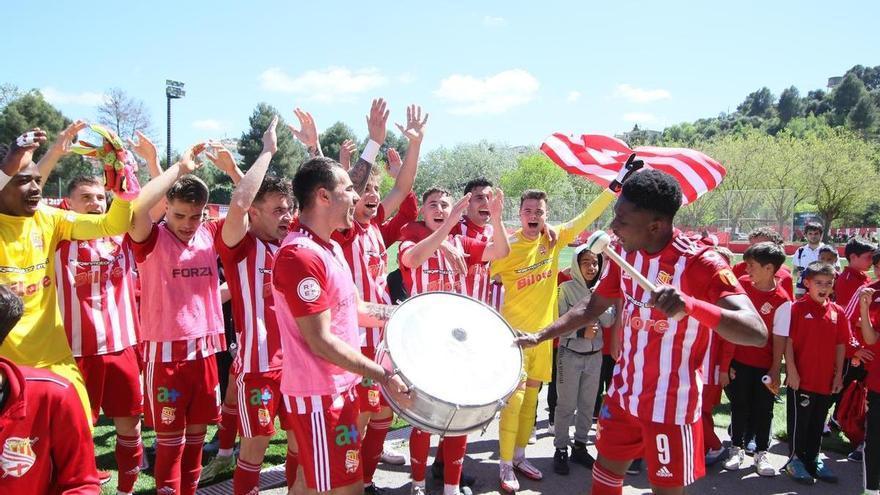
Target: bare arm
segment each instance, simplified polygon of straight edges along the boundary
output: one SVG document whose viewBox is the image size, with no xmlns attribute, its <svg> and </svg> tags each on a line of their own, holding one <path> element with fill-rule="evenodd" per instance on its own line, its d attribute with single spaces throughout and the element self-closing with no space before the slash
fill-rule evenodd
<svg viewBox="0 0 880 495">
<path fill-rule="evenodd" d="M 372 101 L 370 113 L 367 117 L 367 123 L 370 140 L 364 150 L 361 157 L 357 162 L 348 172 L 355 190 L 359 195 L 363 195 L 372 170 L 379 147 L 384 143 L 387 132 L 386 125 L 389 114 L 385 101 L 380 98 Z"/>
<path fill-rule="evenodd" d="M 482 261 L 490 261 L 503 258 L 509 254 L 510 250 L 509 240 L 503 222 L 503 213 L 504 193 L 500 188 L 495 190 L 490 200 L 489 206 L 491 223 L 493 227 L 493 235 L 491 240 L 484 251 Z"/>
<path fill-rule="evenodd" d="M 78 120 L 68 126 L 61 132 L 56 140 L 48 149 L 46 153 L 40 160 L 37 165 L 41 176 L 45 179 L 49 177 L 60 159 L 69 153 L 71 145 L 77 134 L 88 126 L 84 121 Z"/>
<path fill-rule="evenodd" d="M 401 255 L 400 262 L 406 267 L 411 268 L 419 266 L 431 257 L 440 247 L 443 241 L 447 238 L 453 227 L 457 225 L 460 220 L 461 215 L 466 208 L 471 194 L 467 194 L 453 206 L 452 213 L 437 230 L 433 232 L 426 238 L 420 241 Z"/>
<path fill-rule="evenodd" d="M 273 155 L 277 150 L 277 142 L 276 129 L 278 117 L 274 116 L 263 136 L 263 148 L 261 153 L 248 171 L 237 185 L 232 195 L 226 218 L 221 231 L 221 236 L 225 245 L 229 247 L 236 246 L 246 235 L 249 226 L 248 211 L 260 188 Z"/>
<path fill-rule="evenodd" d="M 589 327 L 597 323 L 600 316 L 615 303 L 616 299 L 606 298 L 594 292 L 589 299 L 584 298 L 550 325 L 537 333 L 523 336 L 517 338 L 517 343 L 526 347 L 536 345 L 541 342 L 561 336 L 583 327 Z"/>
<path fill-rule="evenodd" d="M 396 309 L 396 306 L 366 302 L 358 298 L 358 325 L 366 327 L 384 327 L 387 322 Z"/>
<path fill-rule="evenodd" d="M 299 330 L 310 349 L 314 354 L 323 359 L 353 373 L 378 381 L 385 381 L 385 370 L 375 362 L 365 357 L 359 350 L 352 347 L 331 332 L 331 311 L 328 309 L 317 314 L 295 318 Z"/>
<path fill-rule="evenodd" d="M 403 165 L 395 178 L 395 182 L 393 187 L 382 201 L 383 208 L 388 216 L 396 211 L 406 196 L 412 189 L 417 171 L 420 148 L 423 138 L 426 125 L 429 116 L 426 112 L 423 119 L 421 107 L 412 105 L 407 108 L 407 121 L 405 129 L 401 124 L 395 124 L 403 135 L 409 140 L 409 145 Z"/>
</svg>

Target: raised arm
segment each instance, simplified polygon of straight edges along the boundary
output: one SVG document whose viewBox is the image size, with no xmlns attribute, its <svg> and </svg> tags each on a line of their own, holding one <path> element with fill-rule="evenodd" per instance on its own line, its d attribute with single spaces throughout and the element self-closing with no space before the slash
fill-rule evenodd
<svg viewBox="0 0 880 495">
<path fill-rule="evenodd" d="M 448 236 L 451 231 L 459 222 L 462 214 L 465 210 L 470 199 L 470 193 L 468 193 L 452 207 L 452 211 L 441 226 L 427 237 L 415 244 L 412 248 L 408 249 L 401 255 L 400 260 L 403 265 L 409 268 L 417 267 L 423 263 L 428 259 L 440 248 L 441 244 Z"/>
<path fill-rule="evenodd" d="M 312 158 L 319 156 L 323 157 L 323 153 L 320 144 L 315 121 L 309 112 L 306 112 L 299 108 L 295 108 L 294 112 L 300 123 L 301 130 L 297 130 L 292 124 L 287 124 L 294 137 L 306 146 L 309 157 Z"/>
<path fill-rule="evenodd" d="M 65 128 L 58 136 L 56 140 L 48 149 L 46 153 L 40 160 L 37 165 L 41 176 L 45 179 L 49 177 L 60 159 L 70 152 L 71 145 L 79 132 L 89 126 L 85 121 L 77 120 Z"/>
<path fill-rule="evenodd" d="M 490 261 L 503 258 L 509 254 L 510 250 L 510 246 L 508 236 L 503 223 L 503 215 L 504 193 L 500 188 L 496 188 L 489 200 L 490 219 L 493 229 L 493 234 L 491 239 L 483 253 L 483 257 L 482 261 Z"/>
<path fill-rule="evenodd" d="M 383 208 L 388 216 L 398 209 L 405 197 L 412 189 L 417 171 L 420 149 L 429 115 L 426 113 L 422 119 L 422 108 L 413 104 L 407 108 L 407 119 L 405 128 L 399 124 L 395 124 L 400 131 L 408 140 L 409 144 L 405 159 L 402 166 L 396 175 L 394 185 L 382 201 Z M 390 165 L 392 150 L 388 150 Z M 393 153 L 397 153 L 395 149 Z"/>
<path fill-rule="evenodd" d="M 149 211 L 164 198 L 165 194 L 179 177 L 191 173 L 201 166 L 200 162 L 196 161 L 196 156 L 204 150 L 204 143 L 198 143 L 184 152 L 179 161 L 152 180 L 142 189 L 140 195 L 134 202 L 133 207 L 138 213 L 134 218 L 129 232 L 133 242 L 143 242 L 149 236 L 153 223 L 149 215 L 142 214 Z"/>
<path fill-rule="evenodd" d="M 277 150 L 277 142 L 276 127 L 279 119 L 275 115 L 263 135 L 263 148 L 261 153 L 248 171 L 237 185 L 232 195 L 226 218 L 221 231 L 221 236 L 224 243 L 228 247 L 236 246 L 245 236 L 249 226 L 248 211 L 261 186 L 273 155 Z"/>
<path fill-rule="evenodd" d="M 363 195 L 380 147 L 385 141 L 387 130 L 386 126 L 389 114 L 385 100 L 380 98 L 372 101 L 370 113 L 366 118 L 368 127 L 369 140 L 356 164 L 350 168 L 348 172 L 355 190 L 359 195 Z"/>
</svg>

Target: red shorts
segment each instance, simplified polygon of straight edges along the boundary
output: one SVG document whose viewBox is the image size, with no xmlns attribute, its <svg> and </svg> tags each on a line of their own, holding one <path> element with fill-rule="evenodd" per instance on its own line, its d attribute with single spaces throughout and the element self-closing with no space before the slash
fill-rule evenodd
<svg viewBox="0 0 880 495">
<path fill-rule="evenodd" d="M 628 460 L 643 458 L 646 464 L 648 478 L 652 485 L 663 487 L 677 487 L 686 486 L 705 475 L 705 459 L 703 449 L 703 436 L 702 425 L 700 421 L 687 425 L 663 424 L 644 421 L 634 416 L 606 397 L 600 415 L 597 427 L 596 444 L 599 454 L 613 460 Z"/>
<path fill-rule="evenodd" d="M 382 394 L 378 383 L 368 378 L 365 378 L 355 386 L 358 399 L 360 412 L 378 413 L 384 407 L 388 406 L 387 402 Z"/>
<path fill-rule="evenodd" d="M 158 433 L 182 431 L 188 425 L 218 423 L 220 416 L 220 393 L 215 355 L 206 358 L 168 363 L 147 362 L 145 373 L 145 425 L 153 427 Z"/>
<path fill-rule="evenodd" d="M 336 398 L 329 396 L 299 397 L 284 396 L 284 415 L 288 416 L 294 432 L 299 452 L 300 465 L 303 469 L 307 486 L 312 489 L 323 492 L 357 483 L 363 483 L 363 469 L 360 460 L 361 437 L 357 429 L 357 418 L 359 414 L 358 401 L 354 387 Z"/>
<path fill-rule="evenodd" d="M 140 416 L 143 411 L 143 395 L 138 356 L 134 345 L 123 350 L 103 355 L 79 357 L 75 358 L 78 367 L 83 376 L 90 403 L 93 424 L 97 424 L 100 412 L 103 408 L 104 415 L 111 418 Z"/>
<path fill-rule="evenodd" d="M 279 417 L 282 430 L 291 430 L 287 415 L 281 414 L 283 401 L 280 390 L 281 370 L 273 370 L 265 372 L 241 373 L 236 376 L 238 411 L 238 424 L 242 437 L 251 438 L 258 436 L 273 436 L 276 432 L 274 425 L 274 418 Z"/>
</svg>

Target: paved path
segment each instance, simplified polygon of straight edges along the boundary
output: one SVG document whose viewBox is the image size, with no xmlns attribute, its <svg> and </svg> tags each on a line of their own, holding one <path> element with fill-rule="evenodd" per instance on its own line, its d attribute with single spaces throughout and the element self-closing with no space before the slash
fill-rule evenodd
<svg viewBox="0 0 880 495">
<path fill-rule="evenodd" d="M 838 485 L 820 484 L 810 487 L 799 486 L 783 474 L 773 478 L 760 478 L 751 467 L 751 458 L 747 456 L 745 464 L 746 468 L 738 472 L 724 472 L 719 465 L 708 469 L 708 475 L 689 488 L 688 494 L 725 494 L 748 495 L 783 494 L 823 494 L 846 495 L 862 493 L 862 465 L 849 462 L 839 454 L 831 454 L 829 463 L 842 480 Z M 545 395 L 541 394 L 538 419 L 539 432 L 537 444 L 527 447 L 527 454 L 536 466 L 544 472 L 545 478 L 539 482 L 533 482 L 520 477 L 522 488 L 517 494 L 524 495 L 544 494 L 553 495 L 586 495 L 590 476 L 589 470 L 571 463 L 571 475 L 561 476 L 552 473 L 553 438 L 546 433 L 547 417 Z M 497 454 L 498 425 L 496 420 L 482 437 L 477 434 L 471 435 L 465 467 L 466 471 L 478 477 L 478 482 L 474 489 L 474 494 L 499 494 Z M 380 465 L 376 475 L 377 486 L 389 488 L 392 495 L 409 495 L 409 466 L 392 466 Z M 651 493 L 646 475 L 627 476 L 624 494 L 630 495 Z M 785 463 L 786 444 L 774 444 L 771 448 L 772 461 L 777 468 Z M 398 449 L 403 452 L 407 452 L 407 430 L 394 432 Z M 442 494 L 442 483 L 431 479 L 429 469 L 428 494 Z M 280 495 L 286 493 L 286 489 L 273 489 L 260 492 L 265 494 Z M 213 493 L 231 493 L 231 484 L 228 489 Z M 726 438 L 726 432 L 719 431 L 720 438 Z M 595 455 L 595 449 L 590 447 L 591 452 Z M 436 445 L 436 436 L 431 445 Z"/>
</svg>

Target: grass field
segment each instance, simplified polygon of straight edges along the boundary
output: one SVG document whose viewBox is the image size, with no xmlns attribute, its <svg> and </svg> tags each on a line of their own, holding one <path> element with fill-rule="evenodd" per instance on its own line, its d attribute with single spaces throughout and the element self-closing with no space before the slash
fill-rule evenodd
<svg viewBox="0 0 880 495">
<path fill-rule="evenodd" d="M 110 495 L 115 494 L 116 480 L 114 451 L 115 445 L 115 437 L 112 423 L 104 418 L 95 429 L 95 442 L 96 456 L 99 469 L 113 471 L 113 480 L 104 486 L 102 493 Z M 283 464 L 286 454 L 286 440 L 283 432 L 279 432 L 272 440 L 267 453 L 264 466 Z M 823 440 L 823 449 L 846 454 L 852 449 L 850 445 L 839 433 L 834 433 Z M 785 403 L 776 404 L 772 430 L 777 439 L 785 439 Z M 150 471 L 140 475 L 136 487 L 136 493 L 143 494 L 154 493 L 155 488 L 154 480 Z M 720 406 L 716 409 L 715 420 L 717 426 L 726 428 L 730 421 L 730 408 L 725 396 Z M 560 252 L 560 268 L 569 267 L 573 248 L 567 247 Z M 397 268 L 397 244 L 389 248 L 389 272 Z M 145 444 L 152 445 L 154 436 L 152 430 L 144 433 Z M 406 425 L 403 421 L 397 419 L 391 429 L 396 429 Z M 207 438 L 212 438 L 216 427 L 210 425 Z M 232 470 L 217 479 L 224 480 L 232 477 Z M 206 456 L 202 463 L 206 465 L 210 458 Z M 735 262 L 741 258 L 737 254 Z M 791 263 L 789 258 L 789 268 Z"/>
</svg>

